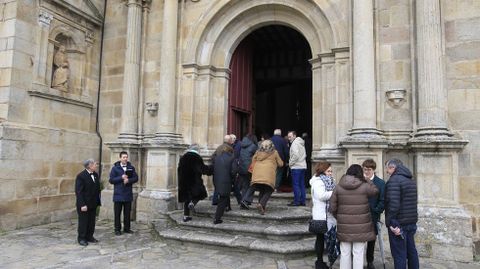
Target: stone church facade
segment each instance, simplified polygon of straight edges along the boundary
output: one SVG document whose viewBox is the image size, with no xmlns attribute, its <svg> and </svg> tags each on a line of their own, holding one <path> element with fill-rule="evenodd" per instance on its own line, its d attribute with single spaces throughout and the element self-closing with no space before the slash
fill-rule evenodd
<svg viewBox="0 0 480 269">
<path fill-rule="evenodd" d="M 223 135 L 232 130 L 254 130 L 272 119 L 261 112 L 263 93 L 258 90 L 269 75 L 268 87 L 278 80 L 289 78 L 307 80 L 308 96 L 297 103 L 297 121 L 300 117 L 299 106 L 306 103 L 313 148 L 312 161 L 327 160 L 333 163 L 337 178 L 351 165 L 372 157 L 379 164 L 378 173 L 383 176 L 382 164 L 389 158 L 400 158 L 412 170 L 418 183 L 420 220 L 417 239 L 421 256 L 470 262 L 480 247 L 480 171 L 476 170 L 480 163 L 480 1 L 468 0 L 198 0 L 5 0 L 0 2 L 0 168 L 0 230 L 8 230 L 75 217 L 74 180 L 83 159 L 93 157 L 101 159 L 101 176 L 106 188 L 102 193 L 101 217 L 112 218 L 112 209 L 108 173 L 119 152 L 126 149 L 142 177 L 136 192 L 135 209 L 136 219 L 144 221 L 163 218 L 163 213 L 176 209 L 176 165 L 187 144 L 200 143 L 205 160 L 222 141 Z M 266 75 L 257 74 L 261 64 L 254 64 L 269 47 L 282 52 L 274 43 L 289 44 L 293 50 L 302 42 L 306 44 L 305 72 L 287 68 L 301 58 L 283 59 L 281 53 L 266 59 Z M 245 40 L 251 40 L 257 54 L 247 57 L 254 68 L 253 73 L 237 71 L 234 64 Z M 247 105 L 237 105 L 232 81 L 242 81 L 250 73 L 256 89 L 248 88 Z M 237 111 L 246 116 L 245 126 L 233 116 Z M 277 102 L 288 109 L 291 102 L 285 98 Z M 287 87 L 287 96 L 296 90 Z"/>
</svg>

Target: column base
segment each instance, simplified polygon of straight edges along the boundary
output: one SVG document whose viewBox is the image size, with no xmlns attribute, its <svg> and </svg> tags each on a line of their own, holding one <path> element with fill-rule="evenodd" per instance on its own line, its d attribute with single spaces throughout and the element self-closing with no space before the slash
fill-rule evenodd
<svg viewBox="0 0 480 269">
<path fill-rule="evenodd" d="M 159 145 L 163 144 L 164 145 L 182 145 L 183 147 L 183 139 L 181 135 L 180 134 L 165 132 L 158 132 L 160 133 L 156 133 L 154 138 L 149 142 L 152 144 Z"/>
<path fill-rule="evenodd" d="M 350 130 L 347 136 L 343 137 L 340 141 L 340 145 L 344 147 L 349 148 L 355 147 L 362 148 L 366 146 L 369 147 L 384 147 L 387 143 L 386 139 L 381 131 L 375 128 L 355 128 Z"/>
<path fill-rule="evenodd" d="M 452 138 L 453 137 L 453 133 L 452 133 L 447 129 L 449 128 L 437 127 L 422 127 L 417 129 L 416 133 L 414 133 L 414 138 L 417 139 L 428 139 L 426 140 L 435 139 L 443 139 L 443 140 Z"/>
<path fill-rule="evenodd" d="M 166 214 L 167 213 L 176 209 L 176 196 L 170 191 L 144 190 L 139 193 L 137 200 L 137 221 L 151 223 L 153 220 L 164 219 Z"/>
<path fill-rule="evenodd" d="M 142 138 L 141 135 L 140 135 L 136 133 L 120 133 L 117 139 L 119 144 L 125 143 L 134 144 L 139 144 Z"/>
<path fill-rule="evenodd" d="M 443 260 L 462 262 L 473 262 L 473 255 L 472 222 L 471 217 L 459 204 L 455 207 L 441 207 L 434 205 L 418 204 L 419 220 L 417 225 L 418 229 L 416 235 L 416 243 L 419 256 Z"/>
<path fill-rule="evenodd" d="M 113 194 L 113 190 L 109 189 L 107 190 L 103 190 L 101 193 L 101 200 L 102 206 L 100 207 L 99 214 L 99 219 L 114 220 L 114 209 Z M 137 203 L 138 193 L 135 189 L 133 192 L 133 198 L 130 217 L 131 215 L 131 221 L 136 220 L 136 213 Z"/>
<path fill-rule="evenodd" d="M 388 147 L 388 142 L 383 136 L 373 135 L 374 134 L 368 135 L 358 135 L 350 136 L 340 142 L 341 146 L 346 149 L 347 153 L 347 166 L 354 164 L 361 164 L 364 160 L 369 159 L 373 159 L 377 164 L 377 169 L 376 171 L 378 175 L 383 175 L 383 171 L 384 155 L 385 151 Z"/>
</svg>

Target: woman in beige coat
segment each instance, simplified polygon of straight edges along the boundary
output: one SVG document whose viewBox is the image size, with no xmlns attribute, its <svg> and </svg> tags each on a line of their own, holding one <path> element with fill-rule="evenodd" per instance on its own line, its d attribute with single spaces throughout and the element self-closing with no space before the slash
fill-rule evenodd
<svg viewBox="0 0 480 269">
<path fill-rule="evenodd" d="M 257 207 L 262 215 L 265 214 L 266 205 L 275 187 L 276 171 L 278 167 L 282 167 L 283 163 L 271 140 L 267 139 L 262 142 L 259 149 L 252 158 L 252 176 L 251 185 L 243 197 L 251 197 L 255 191 L 259 191 L 259 203 Z M 249 208 L 245 201 L 242 201 L 242 208 Z"/>
</svg>

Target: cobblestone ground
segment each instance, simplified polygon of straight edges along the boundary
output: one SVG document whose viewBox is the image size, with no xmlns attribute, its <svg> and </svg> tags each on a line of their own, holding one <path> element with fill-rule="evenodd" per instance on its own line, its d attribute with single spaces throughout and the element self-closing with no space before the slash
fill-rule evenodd
<svg viewBox="0 0 480 269">
<path fill-rule="evenodd" d="M 113 223 L 106 221 L 99 221 L 94 236 L 101 242 L 84 247 L 76 244 L 76 222 L 63 222 L 23 229 L 0 234 L 0 268 L 120 268 L 149 268 L 174 269 L 193 268 L 197 269 L 250 268 L 275 269 L 290 269 L 313 268 L 314 257 L 309 257 L 286 260 L 264 257 L 259 253 L 254 255 L 198 246 L 186 246 L 161 240 L 156 235 L 147 225 L 135 223 L 131 224 L 136 233 L 117 236 L 113 235 Z M 447 263 L 439 261 L 421 260 L 421 268 L 455 268 L 476 269 L 480 268 L 480 263 L 464 264 Z M 386 268 L 393 268 L 390 263 Z M 377 268 L 381 268 L 381 264 L 377 264 Z M 338 268 L 338 262 L 334 268 Z"/>
</svg>

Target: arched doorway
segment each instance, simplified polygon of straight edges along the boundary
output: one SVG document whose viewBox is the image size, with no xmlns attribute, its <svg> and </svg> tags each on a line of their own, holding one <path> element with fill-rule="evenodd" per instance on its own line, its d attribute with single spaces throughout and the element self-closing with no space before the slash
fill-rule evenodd
<svg viewBox="0 0 480 269">
<path fill-rule="evenodd" d="M 257 29 L 244 38 L 235 50 L 230 63 L 231 74 L 229 83 L 228 108 L 228 131 L 240 137 L 249 132 L 255 133 L 259 137 L 263 134 L 272 135 L 273 129 L 280 128 L 285 135 L 288 130 L 295 130 L 298 134 L 307 133 L 311 136 L 312 126 L 312 70 L 309 61 L 312 57 L 310 47 L 307 41 L 301 33 L 289 27 L 281 25 L 269 25 Z"/>
</svg>

